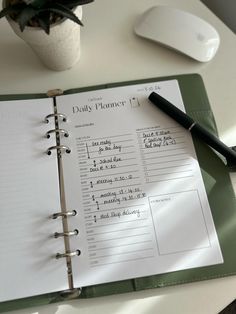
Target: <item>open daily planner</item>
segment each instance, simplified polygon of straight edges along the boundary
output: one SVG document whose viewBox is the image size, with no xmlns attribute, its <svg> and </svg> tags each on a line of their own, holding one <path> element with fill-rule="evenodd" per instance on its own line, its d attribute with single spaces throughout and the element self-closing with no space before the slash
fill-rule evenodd
<svg viewBox="0 0 236 314">
<path fill-rule="evenodd" d="M 178 80 L 169 79 L 162 81 L 139 82 L 135 84 L 96 89 L 49 98 L 0 101 L 0 139 L 1 143 L 0 166 L 0 253 L 0 302 L 66 290 L 162 274 L 166 274 L 224 264 L 224 260 L 192 138 L 189 132 L 156 108 L 148 99 L 150 92 L 155 91 L 185 112 Z"/>
</svg>

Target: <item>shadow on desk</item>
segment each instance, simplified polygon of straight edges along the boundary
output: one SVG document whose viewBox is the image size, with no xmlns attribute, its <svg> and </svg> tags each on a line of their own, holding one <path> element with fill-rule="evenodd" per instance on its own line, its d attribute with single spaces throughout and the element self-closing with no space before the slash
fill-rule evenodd
<svg viewBox="0 0 236 314">
<path fill-rule="evenodd" d="M 10 64 L 11 68 L 19 69 L 20 67 L 24 67 L 24 69 L 28 70 L 32 69 L 33 66 L 35 70 L 41 69 L 43 67 L 42 66 L 40 62 L 37 58 L 33 51 L 24 42 L 19 40 L 20 41 L 17 41 L 1 42 L 0 57 L 0 66 L 2 71 L 6 71 L 9 67 Z"/>
</svg>

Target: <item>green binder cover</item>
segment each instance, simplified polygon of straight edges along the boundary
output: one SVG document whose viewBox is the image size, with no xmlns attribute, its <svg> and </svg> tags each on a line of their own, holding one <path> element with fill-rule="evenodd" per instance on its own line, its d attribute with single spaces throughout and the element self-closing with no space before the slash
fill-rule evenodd
<svg viewBox="0 0 236 314">
<path fill-rule="evenodd" d="M 223 255 L 224 263 L 216 265 L 184 270 L 141 278 L 97 285 L 83 288 L 79 298 L 85 298 L 103 296 L 114 294 L 141 290 L 151 288 L 156 288 L 173 285 L 180 284 L 232 275 L 236 274 L 236 205 L 236 201 L 229 175 L 229 170 L 225 165 L 224 161 L 219 158 L 206 144 L 194 138 L 194 143 L 201 169 L 215 225 Z M 188 74 L 186 75 L 173 76 L 118 83 L 68 90 L 63 94 L 69 94 L 92 90 L 101 89 L 112 87 L 175 79 L 179 80 L 178 81 L 187 113 L 195 120 L 205 127 L 214 134 L 217 135 L 217 130 L 213 115 L 209 103 L 202 79 L 198 74 Z M 33 306 L 49 304 L 54 302 L 67 300 L 79 296 L 73 295 L 68 295 L 59 292 L 0 303 L 0 312 Z M 42 94 L 35 94 L 33 95 L 8 95 L 0 96 L 0 100 L 40 98 L 47 96 Z"/>
</svg>

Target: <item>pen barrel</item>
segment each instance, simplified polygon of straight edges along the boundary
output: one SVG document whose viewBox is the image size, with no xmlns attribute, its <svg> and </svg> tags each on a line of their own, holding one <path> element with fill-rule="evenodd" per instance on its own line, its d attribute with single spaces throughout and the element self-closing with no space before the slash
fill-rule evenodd
<svg viewBox="0 0 236 314">
<path fill-rule="evenodd" d="M 149 100 L 156 106 L 169 116 L 172 118 L 189 131 L 208 145 L 224 156 L 229 164 L 236 165 L 236 152 L 232 149 L 227 146 L 222 142 L 215 136 L 209 132 L 209 131 L 198 124 L 190 117 L 182 111 L 176 107 L 167 100 L 161 96 L 154 92 L 149 95 Z"/>
<path fill-rule="evenodd" d="M 192 127 L 190 132 L 200 139 L 208 145 L 210 146 L 225 157 L 227 160 L 228 161 L 234 164 L 236 164 L 236 152 L 232 151 L 234 150 L 232 149 L 227 146 L 222 142 L 215 136 L 207 130 L 197 123 Z"/>
<path fill-rule="evenodd" d="M 191 117 L 188 116 L 182 111 L 172 104 L 167 100 L 161 96 L 154 92 L 152 92 L 149 97 L 149 100 L 160 109 L 165 113 L 176 121 L 185 128 L 188 129 L 193 125 L 194 121 Z"/>
</svg>

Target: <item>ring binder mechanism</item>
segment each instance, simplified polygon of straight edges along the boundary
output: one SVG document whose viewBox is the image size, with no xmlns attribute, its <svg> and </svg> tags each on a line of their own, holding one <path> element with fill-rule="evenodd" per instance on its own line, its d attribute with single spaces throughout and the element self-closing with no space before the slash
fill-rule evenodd
<svg viewBox="0 0 236 314">
<path fill-rule="evenodd" d="M 79 232 L 76 228 L 75 230 L 66 232 L 60 232 L 62 233 L 56 232 L 54 233 L 54 237 L 56 238 L 60 237 L 64 237 L 75 236 L 79 234 Z"/>
<path fill-rule="evenodd" d="M 73 211 L 69 211 L 54 213 L 51 218 L 53 219 L 57 219 L 59 217 L 65 218 L 71 216 L 75 216 L 77 215 L 77 211 L 75 210 L 71 210 Z"/>
<path fill-rule="evenodd" d="M 46 138 L 50 138 L 50 134 L 54 133 L 57 134 L 64 134 L 65 137 L 69 137 L 69 134 L 66 130 L 62 129 L 51 129 L 53 130 L 49 130 L 46 134 Z"/>
<path fill-rule="evenodd" d="M 71 295 L 72 297 L 75 290 L 73 285 L 72 270 L 71 265 L 72 263 L 71 258 L 77 256 L 81 255 L 81 251 L 78 249 L 74 251 L 70 251 L 70 247 L 68 238 L 72 236 L 76 236 L 79 234 L 79 230 L 75 229 L 70 231 L 68 229 L 67 218 L 71 216 L 73 216 L 72 217 L 77 215 L 77 211 L 76 210 L 72 210 L 70 211 L 65 211 L 54 213 L 51 217 L 52 219 L 56 219 L 59 217 L 65 219 L 62 224 L 63 226 L 63 232 L 55 232 L 54 234 L 54 238 L 64 237 L 65 245 L 65 252 L 63 253 L 56 253 L 55 258 L 58 259 L 62 258 L 66 258 L 66 262 L 68 267 L 68 274 L 69 290 L 66 291 L 66 295 Z M 79 292 L 77 288 L 76 292 L 77 291 L 76 293 L 81 293 L 81 289 Z"/>
<path fill-rule="evenodd" d="M 59 154 L 59 156 L 61 156 L 61 152 L 71 153 L 71 150 L 68 146 L 64 145 L 60 145 L 60 137 L 57 137 L 57 135 L 62 134 L 66 137 L 70 136 L 69 135 L 68 131 L 64 129 L 59 129 L 58 126 L 58 120 L 56 119 L 61 118 L 65 123 L 67 120 L 67 118 L 65 114 L 55 112 L 55 113 L 47 115 L 44 120 L 47 123 L 49 123 L 49 119 L 53 117 L 55 120 L 55 129 L 52 129 L 46 132 L 46 138 L 50 139 L 50 134 L 55 133 L 57 145 L 49 147 L 47 150 L 47 154 L 51 156 L 52 150 L 57 150 Z"/>
<path fill-rule="evenodd" d="M 82 253 L 81 252 L 78 248 L 77 250 L 70 252 L 61 253 L 57 253 L 55 257 L 57 259 L 69 257 L 71 258 L 72 257 L 78 256 Z"/>
<path fill-rule="evenodd" d="M 52 113 L 54 114 L 50 114 L 46 116 L 44 120 L 46 122 L 44 123 L 49 123 L 49 118 L 53 118 L 51 117 L 57 118 L 61 118 L 64 123 L 65 121 L 66 123 L 67 119 L 66 115 L 65 115 L 61 113 Z"/>
<path fill-rule="evenodd" d="M 53 98 L 54 108 L 54 113 L 47 115 L 44 120 L 45 123 L 49 123 L 49 119 L 53 119 L 55 124 L 55 128 L 51 129 L 46 132 L 45 137 L 49 139 L 53 133 L 55 137 L 56 145 L 50 147 L 46 150 L 47 155 L 51 155 L 53 150 L 57 150 L 57 154 L 59 177 L 59 183 L 61 202 L 61 212 L 54 213 L 51 217 L 53 219 L 62 218 L 62 232 L 56 232 L 53 234 L 54 238 L 64 238 L 64 242 L 65 252 L 61 253 L 56 253 L 55 257 L 56 259 L 65 258 L 66 260 L 68 280 L 69 290 L 66 291 L 66 295 L 72 296 L 75 294 L 79 295 L 82 291 L 77 289 L 75 291 L 73 282 L 72 269 L 72 258 L 81 254 L 81 250 L 77 249 L 75 251 L 71 250 L 69 237 L 79 235 L 79 229 L 69 230 L 67 218 L 71 216 L 77 215 L 77 210 L 66 210 L 65 196 L 64 191 L 63 170 L 62 165 L 61 156 L 62 152 L 69 153 L 72 151 L 68 146 L 61 144 L 61 137 L 63 134 L 65 138 L 69 137 L 69 132 L 63 128 L 59 128 L 59 120 L 67 123 L 67 115 L 57 112 L 56 101 L 55 97 L 64 93 L 60 90 L 53 90 L 48 92 L 48 96 Z"/>
<path fill-rule="evenodd" d="M 52 152 L 50 151 L 54 150 L 65 151 L 66 153 L 70 153 L 71 151 L 71 150 L 68 146 L 62 145 L 55 145 L 57 146 L 52 146 L 47 149 L 47 154 L 50 155 L 51 155 Z"/>
</svg>

